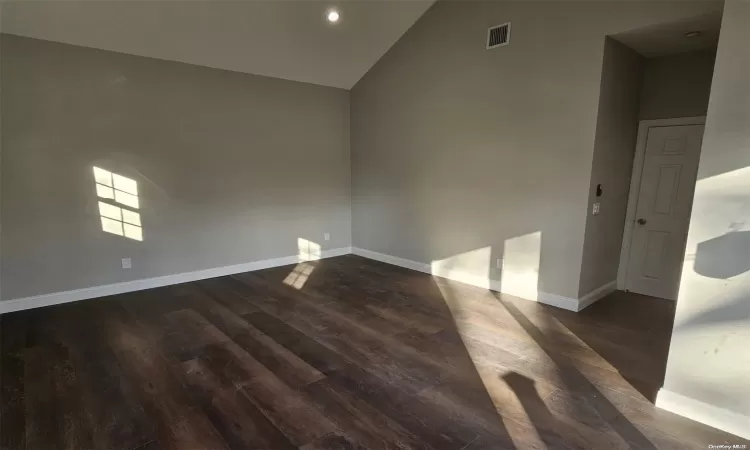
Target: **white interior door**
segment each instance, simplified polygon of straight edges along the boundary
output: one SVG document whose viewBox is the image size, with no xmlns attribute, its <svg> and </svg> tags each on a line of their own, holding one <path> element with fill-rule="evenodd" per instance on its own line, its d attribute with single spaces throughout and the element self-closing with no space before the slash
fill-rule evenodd
<svg viewBox="0 0 750 450">
<path fill-rule="evenodd" d="M 684 253 L 704 127 L 703 125 L 678 125 L 674 126 L 654 126 L 648 127 L 641 180 L 637 198 L 636 212 L 625 284 L 626 289 L 643 294 L 676 300 Z"/>
</svg>

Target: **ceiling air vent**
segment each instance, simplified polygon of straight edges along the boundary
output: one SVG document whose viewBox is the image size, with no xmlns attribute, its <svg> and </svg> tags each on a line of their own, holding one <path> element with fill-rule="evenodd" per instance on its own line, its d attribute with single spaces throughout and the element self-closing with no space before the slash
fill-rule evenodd
<svg viewBox="0 0 750 450">
<path fill-rule="evenodd" d="M 508 22 L 503 24 L 491 27 L 488 30 L 487 44 L 486 48 L 489 49 L 509 44 L 510 34 L 510 22 Z"/>
</svg>

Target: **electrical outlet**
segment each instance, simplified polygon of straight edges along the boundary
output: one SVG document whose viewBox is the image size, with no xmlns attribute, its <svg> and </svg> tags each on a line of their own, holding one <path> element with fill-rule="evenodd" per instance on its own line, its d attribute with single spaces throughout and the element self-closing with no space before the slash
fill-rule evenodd
<svg viewBox="0 0 750 450">
<path fill-rule="evenodd" d="M 123 258 L 122 261 L 122 268 L 125 269 L 129 269 L 132 267 L 132 263 L 131 258 Z"/>
<path fill-rule="evenodd" d="M 330 241 L 330 233 L 324 233 L 324 240 L 326 241 Z"/>
<path fill-rule="evenodd" d="M 594 215 L 598 215 L 600 211 L 600 202 L 599 204 L 598 202 L 593 204 L 592 213 Z"/>
</svg>

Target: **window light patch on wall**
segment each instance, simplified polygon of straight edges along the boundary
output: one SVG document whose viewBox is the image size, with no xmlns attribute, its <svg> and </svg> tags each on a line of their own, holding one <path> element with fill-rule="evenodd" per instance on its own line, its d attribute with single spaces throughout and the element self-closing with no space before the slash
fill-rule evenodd
<svg viewBox="0 0 750 450">
<path fill-rule="evenodd" d="M 132 210 L 140 207 L 137 182 L 131 179 L 98 167 L 93 167 L 96 192 L 99 199 L 98 206 L 103 231 L 139 241 L 143 241 L 143 234 L 140 213 Z"/>
</svg>

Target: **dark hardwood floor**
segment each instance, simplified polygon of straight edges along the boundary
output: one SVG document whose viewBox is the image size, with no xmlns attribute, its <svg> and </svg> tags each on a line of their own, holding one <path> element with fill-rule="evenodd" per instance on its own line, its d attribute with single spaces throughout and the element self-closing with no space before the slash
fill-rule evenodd
<svg viewBox="0 0 750 450">
<path fill-rule="evenodd" d="M 659 449 L 708 448 L 708 444 L 741 443 L 739 438 L 654 408 L 651 401 L 662 382 L 674 307 L 673 302 L 618 292 L 577 314 L 353 256 L 342 257 L 116 296 L 8 314 L 1 317 L 0 441 L 3 449 L 354 449 L 419 448 L 449 449 L 562 448 L 601 449 L 620 448 Z"/>
</svg>

